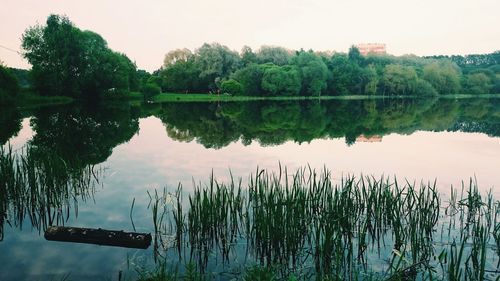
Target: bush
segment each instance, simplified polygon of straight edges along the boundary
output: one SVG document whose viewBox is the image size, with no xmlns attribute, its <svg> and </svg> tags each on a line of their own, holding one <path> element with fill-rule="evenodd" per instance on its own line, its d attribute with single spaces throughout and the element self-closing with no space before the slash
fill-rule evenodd
<svg viewBox="0 0 500 281">
<path fill-rule="evenodd" d="M 234 96 L 241 95 L 242 95 L 243 91 L 243 88 L 241 84 L 235 80 L 233 79 L 228 79 L 230 80 L 223 81 L 221 85 L 221 89 L 222 93 L 226 93 Z"/>
<path fill-rule="evenodd" d="M 422 79 L 418 79 L 416 84 L 415 95 L 422 96 L 433 96 L 438 95 L 438 93 L 436 89 L 427 81 Z"/>
<path fill-rule="evenodd" d="M 3 102 L 12 101 L 19 91 L 19 87 L 18 82 L 16 78 L 10 71 L 10 70 L 5 67 L 1 65 L 0 66 L 0 102 Z"/>
<path fill-rule="evenodd" d="M 142 91 L 144 95 L 144 99 L 149 99 L 161 93 L 161 89 L 160 88 L 157 84 L 152 83 L 148 83 L 143 87 Z"/>
</svg>

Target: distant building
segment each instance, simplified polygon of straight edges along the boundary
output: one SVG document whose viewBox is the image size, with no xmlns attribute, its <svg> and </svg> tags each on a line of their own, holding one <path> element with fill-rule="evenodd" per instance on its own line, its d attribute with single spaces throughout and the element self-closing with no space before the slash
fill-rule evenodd
<svg viewBox="0 0 500 281">
<path fill-rule="evenodd" d="M 386 46 L 385 44 L 377 43 L 368 43 L 364 44 L 360 44 L 356 45 L 362 55 L 365 56 L 369 54 L 386 54 Z"/>
</svg>

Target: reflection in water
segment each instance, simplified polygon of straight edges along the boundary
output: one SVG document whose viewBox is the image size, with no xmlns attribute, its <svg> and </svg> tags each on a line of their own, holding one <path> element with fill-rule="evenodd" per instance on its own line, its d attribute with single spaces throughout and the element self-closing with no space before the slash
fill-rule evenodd
<svg viewBox="0 0 500 281">
<path fill-rule="evenodd" d="M 28 219 L 32 227 L 37 229 L 39 233 L 52 225 L 64 225 L 74 208 L 75 217 L 78 213 L 78 201 L 85 201 L 92 198 L 95 191 L 95 185 L 98 184 L 101 171 L 92 165 L 87 165 L 80 169 L 74 169 L 68 166 L 65 161 L 49 151 L 33 147 L 29 145 L 15 153 L 9 148 L 5 149 L 0 146 L 0 240 L 3 240 L 4 234 L 3 228 L 6 222 L 13 227 L 22 228 L 24 220 Z"/>
<path fill-rule="evenodd" d="M 328 169 L 317 171 L 310 168 L 300 169 L 293 174 L 288 174 L 285 166 L 279 173 L 270 173 L 265 170 L 256 170 L 246 188 L 239 181 L 219 182 L 212 177 L 183 198 L 181 187 L 174 194 L 164 191 L 159 197 L 156 191 L 153 200 L 152 217 L 155 222 L 155 253 L 177 268 L 182 268 L 185 261 L 196 263 L 199 270 L 221 277 L 227 272 L 232 272 L 237 276 L 253 265 L 259 264 L 275 272 L 278 280 L 289 280 L 290 275 L 302 280 L 356 280 L 360 276 L 374 276 L 376 280 L 461 280 L 460 276 L 467 275 L 469 280 L 493 280 L 500 261 L 500 252 L 495 247 L 500 241 L 499 201 L 495 201 L 491 193 L 482 197 L 474 180 L 460 193 L 452 189 L 452 197 L 443 201 L 435 183 L 417 184 L 380 177 L 343 177 L 340 182 L 334 182 Z M 461 253 L 457 256 L 457 247 Z M 397 278 L 405 275 L 409 278 Z"/>
<path fill-rule="evenodd" d="M 365 139 L 377 138 L 391 133 L 408 134 L 421 130 L 430 131 L 461 131 L 485 133 L 490 136 L 500 136 L 500 100 L 496 99 L 458 100 L 406 99 L 378 100 L 290 101 L 271 102 L 267 101 L 238 103 L 187 103 L 163 104 L 160 113 L 155 113 L 164 123 L 170 137 L 180 141 L 190 141 L 194 139 L 208 148 L 220 148 L 241 139 L 244 144 L 249 144 L 254 140 L 263 145 L 278 145 L 290 140 L 300 143 L 322 138 L 334 138 L 345 137 L 346 144 L 353 144 L 358 138 Z"/>
<path fill-rule="evenodd" d="M 75 106 L 71 107 L 55 108 L 43 108 L 34 113 L 31 123 L 32 128 L 36 133 L 30 143 L 35 147 L 49 150 L 56 154 L 73 167 L 80 165 L 98 164 L 106 160 L 111 154 L 114 147 L 121 143 L 128 141 L 139 129 L 137 116 L 136 118 L 129 105 L 114 105 L 100 106 L 93 108 Z"/>
<path fill-rule="evenodd" d="M 131 105 L 103 105 L 94 109 L 82 106 L 66 106 L 54 108 L 0 112 L 1 144 L 16 134 L 25 135 L 25 128 L 20 132 L 21 119 L 27 127 L 29 118 L 34 137 L 28 141 L 30 157 L 54 159 L 46 163 L 42 160 L 32 161 L 34 167 L 55 172 L 49 174 L 55 184 L 83 174 L 92 177 L 92 166 L 102 163 L 107 169 L 106 177 L 98 178 L 104 189 L 66 187 L 38 189 L 31 195 L 26 188 L 9 188 L 7 192 L 0 191 L 1 227 L 5 227 L 5 240 L 0 246 L 0 262 L 5 270 L 0 271 L 0 280 L 31 279 L 51 279 L 44 273 L 61 274 L 72 272 L 72 279 L 92 279 L 84 275 L 92 271 L 94 277 L 126 269 L 129 255 L 151 256 L 150 252 L 139 253 L 88 245 L 55 245 L 26 230 L 31 223 L 39 230 L 50 224 L 68 224 L 74 226 L 131 230 L 129 214 L 131 201 L 135 198 L 134 218 L 138 231 L 151 233 L 153 226 L 150 217 L 146 213 L 147 199 L 146 191 L 165 186 L 175 186 L 181 180 L 188 191 L 193 179 L 205 179 L 212 169 L 219 176 L 230 168 L 236 177 L 245 177 L 256 167 L 276 167 L 278 160 L 292 168 L 300 167 L 308 163 L 317 168 L 325 165 L 333 170 L 337 178 L 341 173 L 394 174 L 418 180 L 438 178 L 440 192 L 448 193 L 449 183 L 477 174 L 481 186 L 487 189 L 498 184 L 498 177 L 494 167 L 498 166 L 498 138 L 487 138 L 500 136 L 500 100 L 427 100 L 423 99 L 403 100 L 382 100 L 273 102 L 267 101 L 239 103 L 190 103 Z M 417 132 L 418 131 L 454 131 L 477 132 L 481 134 Z M 329 138 L 344 138 L 348 144 L 359 143 L 347 147 L 342 140 Z M 14 152 L 26 156 L 28 148 Z M 1 174 L 5 177 L 7 170 L 2 167 Z M 383 142 L 360 143 L 379 140 Z M 78 221 L 73 217 L 78 212 Z M 66 168 L 62 173 L 55 171 Z M 33 209 L 29 202 L 35 202 Z"/>
<path fill-rule="evenodd" d="M 8 140 L 14 136 L 20 131 L 21 127 L 21 118 L 19 113 L 16 109 L 8 108 L 1 108 L 0 113 L 0 145 L 4 145 Z"/>
<path fill-rule="evenodd" d="M 75 217 L 78 213 L 78 201 L 84 201 L 93 197 L 95 185 L 99 183 L 102 169 L 94 166 L 104 161 L 110 156 L 114 147 L 120 143 L 128 141 L 139 129 L 138 118 L 134 117 L 129 106 L 117 105 L 108 105 L 91 109 L 79 106 L 74 106 L 51 108 L 42 108 L 33 113 L 31 121 L 31 126 L 36 133 L 26 147 L 14 152 L 7 146 L 2 146 L 0 152 L 0 197 L 1 201 L 0 214 L 0 232 L 3 238 L 3 228 L 6 221 L 9 225 L 21 228 L 25 219 L 28 218 L 32 226 L 40 232 L 52 225 L 62 225 L 69 218 L 71 209 L 74 209 Z M 6 128 L 11 128 L 12 134 L 17 133 L 20 128 L 20 121 L 16 112 L 11 113 L 14 121 L 2 120 L 2 125 L 12 124 Z"/>
</svg>

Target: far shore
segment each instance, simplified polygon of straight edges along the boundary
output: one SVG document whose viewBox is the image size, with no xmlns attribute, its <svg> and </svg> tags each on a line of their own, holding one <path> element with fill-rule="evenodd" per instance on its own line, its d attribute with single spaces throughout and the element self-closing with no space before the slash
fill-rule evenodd
<svg viewBox="0 0 500 281">
<path fill-rule="evenodd" d="M 460 94 L 431 96 L 392 96 L 370 95 L 356 95 L 334 96 L 271 96 L 267 97 L 263 96 L 233 96 L 226 94 L 187 93 L 173 93 L 170 92 L 166 93 L 162 93 L 151 98 L 151 101 L 156 103 L 167 102 L 193 102 L 216 101 L 248 101 L 271 100 L 355 100 L 378 99 L 387 99 L 426 98 L 435 98 L 458 99 L 481 98 L 500 98 L 500 94 L 486 94 L 482 95 L 468 94 Z"/>
</svg>

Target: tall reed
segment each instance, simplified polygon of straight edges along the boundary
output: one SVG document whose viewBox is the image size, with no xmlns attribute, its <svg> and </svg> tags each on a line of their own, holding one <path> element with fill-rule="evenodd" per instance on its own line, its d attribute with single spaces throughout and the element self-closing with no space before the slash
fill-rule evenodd
<svg viewBox="0 0 500 281">
<path fill-rule="evenodd" d="M 496 247 L 489 242 L 495 238 L 497 255 L 500 238 L 496 207 L 499 203 L 493 200 L 491 193 L 483 200 L 475 181 L 470 180 L 468 190 L 464 185 L 462 195 L 453 190 L 448 205 L 444 205 L 435 182 L 418 184 L 385 177 L 362 176 L 358 177 L 350 175 L 334 180 L 329 170 L 325 168 L 318 172 L 310 167 L 302 168 L 291 174 L 282 166 L 276 173 L 258 169 L 249 179 L 247 188 L 242 188 L 242 180 L 236 181 L 232 178 L 227 184 L 217 181 L 212 174 L 207 184 L 196 186 L 193 192 L 187 194 L 187 206 L 183 201 L 181 186 L 177 191 L 176 211 L 172 213 L 173 223 L 179 257 L 184 248 L 190 249 L 188 259 L 196 261 L 203 271 L 215 257 L 220 256 L 225 264 L 230 263 L 241 254 L 241 245 L 245 244 L 246 250 L 257 264 L 276 269 L 281 279 L 290 276 L 314 276 L 320 280 L 326 278 L 333 280 L 363 280 L 364 276 L 387 278 L 403 280 L 424 279 L 455 280 L 483 280 L 492 270 L 488 262 L 489 250 Z M 447 234 L 450 242 L 440 243 L 437 238 Z"/>
</svg>

